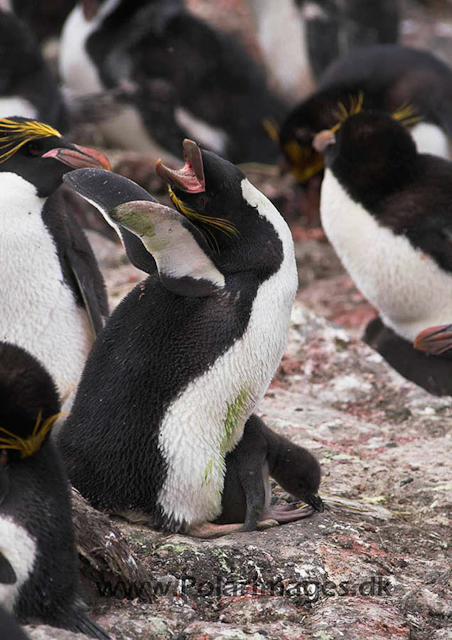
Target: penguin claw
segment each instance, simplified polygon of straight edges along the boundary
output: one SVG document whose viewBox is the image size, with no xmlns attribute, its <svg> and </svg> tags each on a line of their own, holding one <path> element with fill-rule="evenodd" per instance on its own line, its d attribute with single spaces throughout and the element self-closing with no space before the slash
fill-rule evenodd
<svg viewBox="0 0 452 640">
<path fill-rule="evenodd" d="M 258 530 L 263 530 L 271 528 L 277 526 L 279 526 L 279 523 L 277 519 L 271 518 L 270 517 L 260 521 L 257 526 Z"/>
<path fill-rule="evenodd" d="M 452 324 L 430 327 L 420 332 L 416 337 L 414 343 L 414 347 L 419 350 L 435 355 L 442 355 L 452 349 Z"/>
</svg>

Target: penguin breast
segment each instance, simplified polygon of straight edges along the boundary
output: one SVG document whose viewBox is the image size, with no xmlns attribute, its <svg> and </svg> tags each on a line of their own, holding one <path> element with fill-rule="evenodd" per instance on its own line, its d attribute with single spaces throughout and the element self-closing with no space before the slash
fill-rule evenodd
<svg viewBox="0 0 452 640">
<path fill-rule="evenodd" d="M 374 215 L 352 199 L 330 170 L 327 168 L 322 186 L 321 203 L 321 219 L 324 230 L 343 264 L 364 296 L 378 309 L 384 322 L 401 336 L 411 341 L 425 327 L 448 323 L 452 314 L 452 275 L 442 270 L 432 258 L 416 247 L 403 235 L 396 235 L 390 228 L 382 226 Z"/>
</svg>

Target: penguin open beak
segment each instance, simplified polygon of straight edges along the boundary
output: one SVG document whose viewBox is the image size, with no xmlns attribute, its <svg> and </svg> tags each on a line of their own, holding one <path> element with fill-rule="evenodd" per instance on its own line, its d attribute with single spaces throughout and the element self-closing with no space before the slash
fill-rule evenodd
<svg viewBox="0 0 452 640">
<path fill-rule="evenodd" d="M 110 170 L 111 168 L 110 163 L 106 156 L 102 153 L 93 149 L 76 145 L 72 145 L 72 148 L 54 148 L 42 155 L 42 158 L 53 158 L 74 169 L 85 168 L 100 168 Z"/>
<path fill-rule="evenodd" d="M 324 153 L 327 148 L 332 145 L 336 143 L 335 134 L 333 130 L 323 130 L 317 134 L 314 138 L 312 145 L 316 151 L 320 153 Z"/>
<path fill-rule="evenodd" d="M 183 147 L 185 164 L 180 170 L 174 170 L 167 167 L 163 164 L 161 160 L 157 160 L 155 171 L 159 177 L 171 186 L 175 186 L 184 191 L 190 193 L 199 193 L 205 191 L 205 180 L 202 155 L 201 150 L 196 143 L 186 138 L 183 142 Z"/>
<path fill-rule="evenodd" d="M 441 325 L 428 328 L 419 333 L 416 337 L 414 343 L 414 347 L 419 350 L 435 355 L 445 354 L 448 350 L 452 350 L 452 325 Z"/>
</svg>

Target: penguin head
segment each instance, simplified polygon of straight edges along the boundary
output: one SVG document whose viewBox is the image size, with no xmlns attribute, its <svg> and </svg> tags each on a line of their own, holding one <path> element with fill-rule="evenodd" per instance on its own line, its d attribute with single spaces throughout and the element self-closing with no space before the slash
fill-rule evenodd
<svg viewBox="0 0 452 640">
<path fill-rule="evenodd" d="M 295 108 L 289 115 L 281 127 L 279 142 L 287 164 L 297 182 L 302 186 L 307 186 L 311 179 L 322 172 L 325 166 L 323 154 L 314 147 L 314 137 L 321 131 L 330 128 L 336 130 L 345 119 L 361 111 L 364 98 L 362 92 L 355 94 L 344 94 L 344 90 L 339 87 L 334 87 L 326 91 L 319 92 L 308 98 Z"/>
<path fill-rule="evenodd" d="M 315 96 L 310 98 L 297 107 L 295 111 L 291 113 L 282 125 L 279 134 L 279 144 L 285 160 L 284 167 L 289 169 L 298 184 L 304 186 L 308 184 L 312 177 L 322 172 L 324 168 L 323 155 L 313 148 L 313 142 L 315 135 L 321 130 L 334 124 L 333 108 L 327 114 L 324 106 Z"/>
<path fill-rule="evenodd" d="M 336 130 L 322 131 L 315 137 L 314 144 L 316 149 L 324 154 L 326 165 L 356 200 L 371 203 L 380 197 L 398 189 L 403 181 L 409 180 L 416 175 L 418 153 L 414 140 L 404 124 L 390 114 L 381 112 L 363 111 L 346 119 Z"/>
<path fill-rule="evenodd" d="M 253 233 L 253 226 L 258 216 L 255 208 L 247 206 L 242 193 L 242 182 L 247 178 L 236 166 L 209 151 L 203 150 L 194 142 L 186 139 L 183 143 L 185 166 L 179 170 L 174 170 L 167 167 L 159 160 L 156 166 L 156 173 L 168 184 L 171 200 L 180 213 L 186 217 L 200 232 L 211 249 L 215 252 L 220 252 L 235 244 L 238 237 Z"/>
<path fill-rule="evenodd" d="M 282 452 L 277 469 L 273 469 L 272 475 L 277 481 L 287 491 L 296 498 L 305 502 L 318 511 L 323 511 L 324 507 L 321 499 L 318 495 L 318 491 L 321 479 L 321 468 L 316 458 L 305 448 L 292 445 L 285 447 Z"/>
<path fill-rule="evenodd" d="M 100 152 L 73 144 L 52 127 L 41 122 L 20 117 L 0 119 L 0 172 L 7 172 L 16 174 L 34 186 L 39 197 L 46 197 L 52 194 L 61 184 L 63 175 L 72 169 L 83 167 L 95 167 L 110 168 L 107 158 Z"/>
<path fill-rule="evenodd" d="M 47 439 L 52 425 L 58 416 L 60 409 L 60 399 L 55 385 L 50 375 L 37 359 L 20 347 L 4 342 L 0 342 L 0 465 L 8 462 L 12 463 L 35 454 Z"/>
</svg>

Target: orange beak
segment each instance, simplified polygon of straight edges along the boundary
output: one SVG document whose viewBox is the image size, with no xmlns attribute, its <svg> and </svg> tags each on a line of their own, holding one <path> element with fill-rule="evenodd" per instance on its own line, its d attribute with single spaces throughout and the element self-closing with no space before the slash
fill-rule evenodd
<svg viewBox="0 0 452 640">
<path fill-rule="evenodd" d="M 42 155 L 42 158 L 53 158 L 65 164 L 74 169 L 83 168 L 101 168 L 109 170 L 111 169 L 110 162 L 104 154 L 91 148 L 73 145 L 74 148 L 54 148 Z"/>
</svg>

